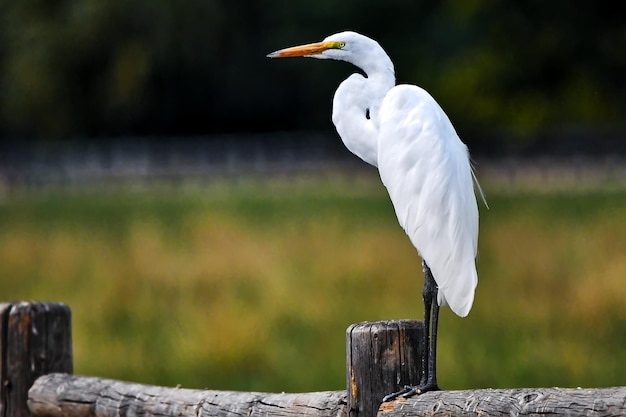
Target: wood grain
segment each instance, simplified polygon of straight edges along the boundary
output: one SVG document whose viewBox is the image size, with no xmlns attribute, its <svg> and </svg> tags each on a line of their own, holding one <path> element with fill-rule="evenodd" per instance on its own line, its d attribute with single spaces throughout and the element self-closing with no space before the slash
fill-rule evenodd
<svg viewBox="0 0 626 417">
<path fill-rule="evenodd" d="M 379 407 L 384 396 L 397 391 L 407 385 L 418 385 L 421 375 L 421 366 L 423 322 L 414 320 L 396 320 L 392 321 L 367 322 L 351 325 L 346 332 L 346 373 L 348 392 L 349 416 L 369 417 L 376 416 Z"/>
<path fill-rule="evenodd" d="M 490 416 L 494 417 L 527 416 L 539 417 L 554 416 L 626 416 L 626 387 L 614 387 L 595 389 L 567 388 L 482 389 L 478 390 L 429 392 L 422 395 L 383 404 L 378 415 L 382 417 L 411 416 Z"/>
<path fill-rule="evenodd" d="M 127 416 L 160 417 L 165 416 L 180 417 L 289 416 L 303 416 L 316 417 L 327 416 L 346 417 L 346 391 L 333 391 L 293 394 L 203 390 L 161 387 L 90 377 L 84 377 L 62 374 L 49 374 L 38 379 L 29 392 L 28 404 L 33 414 L 38 417 L 112 417 Z"/>
<path fill-rule="evenodd" d="M 0 303 L 0 417 L 31 417 L 26 405 L 27 393 L 36 378 L 49 372 L 72 372 L 71 315 L 70 309 L 64 304 L 60 303 L 21 302 L 17 303 Z"/>
</svg>

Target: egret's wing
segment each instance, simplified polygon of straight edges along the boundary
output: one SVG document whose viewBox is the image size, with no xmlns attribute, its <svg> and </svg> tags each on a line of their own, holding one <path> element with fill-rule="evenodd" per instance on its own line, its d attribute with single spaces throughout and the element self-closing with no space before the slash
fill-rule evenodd
<svg viewBox="0 0 626 417">
<path fill-rule="evenodd" d="M 472 307 L 477 278 L 474 260 L 477 250 L 478 228 L 478 210 L 473 188 L 472 174 L 467 147 L 462 143 L 445 113 L 427 92 L 417 86 L 399 85 L 390 90 L 382 103 L 380 115 L 380 131 L 378 141 L 378 166 L 382 181 L 387 188 L 400 223 L 431 270 L 439 288 L 438 303 L 447 303 L 458 316 L 466 316 Z"/>
</svg>

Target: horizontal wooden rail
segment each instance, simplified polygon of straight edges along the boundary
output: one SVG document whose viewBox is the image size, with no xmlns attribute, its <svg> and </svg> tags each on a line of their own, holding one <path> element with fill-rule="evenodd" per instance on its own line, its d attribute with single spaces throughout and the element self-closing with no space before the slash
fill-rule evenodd
<svg viewBox="0 0 626 417">
<path fill-rule="evenodd" d="M 295 394 L 200 390 L 161 387 L 104 379 L 63 374 L 50 374 L 38 378 L 29 393 L 28 404 L 32 413 L 37 417 L 116 417 L 126 415 L 169 417 L 250 416 L 279 416 L 343 417 L 348 415 L 346 391 L 332 391 Z M 626 416 L 626 387 L 597 389 L 550 388 L 528 389 L 483 389 L 479 390 L 430 392 L 422 395 L 382 404 L 377 414 L 381 417 L 480 415 L 493 416 Z"/>
<path fill-rule="evenodd" d="M 425 394 L 382 404 L 379 411 L 378 417 L 445 416 L 488 416 L 492 417 L 527 416 L 539 417 L 560 416 L 626 416 L 626 387 L 614 387 L 597 389 L 565 388 L 482 389 L 478 390 L 429 392 Z"/>
<path fill-rule="evenodd" d="M 218 391 L 160 387 L 92 377 L 84 377 L 65 374 L 51 374 L 39 377 L 29 392 L 28 405 L 32 413 L 38 417 L 117 417 L 121 416 L 190 417 L 235 416 L 301 416 L 322 417 L 347 415 L 346 391 L 336 391 L 290 394 L 279 394 L 252 392 Z"/>
</svg>

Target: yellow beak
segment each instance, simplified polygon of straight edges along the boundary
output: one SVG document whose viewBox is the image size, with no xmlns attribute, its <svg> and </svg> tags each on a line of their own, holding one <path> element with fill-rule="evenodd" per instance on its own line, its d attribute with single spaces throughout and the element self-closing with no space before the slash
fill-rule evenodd
<svg viewBox="0 0 626 417">
<path fill-rule="evenodd" d="M 340 42 L 318 42 L 309 44 L 291 47 L 273 52 L 267 55 L 267 57 L 272 58 L 297 57 L 305 56 L 309 56 L 313 55 L 320 54 L 326 50 L 331 49 L 337 49 L 341 48 Z"/>
</svg>

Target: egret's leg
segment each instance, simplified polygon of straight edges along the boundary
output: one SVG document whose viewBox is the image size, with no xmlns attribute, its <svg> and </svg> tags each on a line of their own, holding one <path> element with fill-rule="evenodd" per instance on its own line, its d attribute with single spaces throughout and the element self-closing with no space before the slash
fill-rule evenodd
<svg viewBox="0 0 626 417">
<path fill-rule="evenodd" d="M 423 262 L 424 282 L 423 293 L 422 291 L 424 306 L 424 329 L 423 342 L 424 352 L 422 356 L 422 376 L 420 382 L 420 386 L 426 385 L 430 370 L 429 364 L 430 350 L 430 334 L 431 314 L 433 303 L 433 292 L 435 297 L 437 288 L 436 284 L 432 276 L 430 269 L 424 260 Z M 435 305 L 437 304 L 435 300 Z"/>
<path fill-rule="evenodd" d="M 400 396 L 407 398 L 417 394 L 421 394 L 425 392 L 439 390 L 436 377 L 436 353 L 437 331 L 439 312 L 439 306 L 436 299 L 438 288 L 431 271 L 425 261 L 423 261 L 423 269 L 425 278 L 424 287 L 422 292 L 424 304 L 424 325 L 423 342 L 424 352 L 422 356 L 422 374 L 419 386 L 405 386 L 402 390 L 388 395 L 383 398 L 383 402 L 390 401 Z"/>
<path fill-rule="evenodd" d="M 437 336 L 439 313 L 439 307 L 437 300 L 438 287 L 430 269 L 424 260 L 423 265 L 425 280 L 423 295 L 425 307 L 424 322 L 424 345 L 425 352 L 422 358 L 422 375 L 419 386 L 413 387 L 405 387 L 405 391 L 401 395 L 405 398 L 431 391 L 435 391 L 440 389 L 437 384 L 436 371 L 436 358 Z"/>
<path fill-rule="evenodd" d="M 436 301 L 437 293 L 437 287 L 433 277 L 429 270 L 428 274 L 432 280 L 434 291 L 432 292 L 434 301 L 432 305 L 432 318 L 430 340 L 430 346 L 426 348 L 429 350 L 427 361 L 428 363 L 428 368 L 426 381 L 421 381 L 419 390 L 417 392 L 418 394 L 423 392 L 439 390 L 440 389 L 437 384 L 436 369 L 436 365 L 437 337 L 439 314 L 440 307 Z"/>
</svg>

